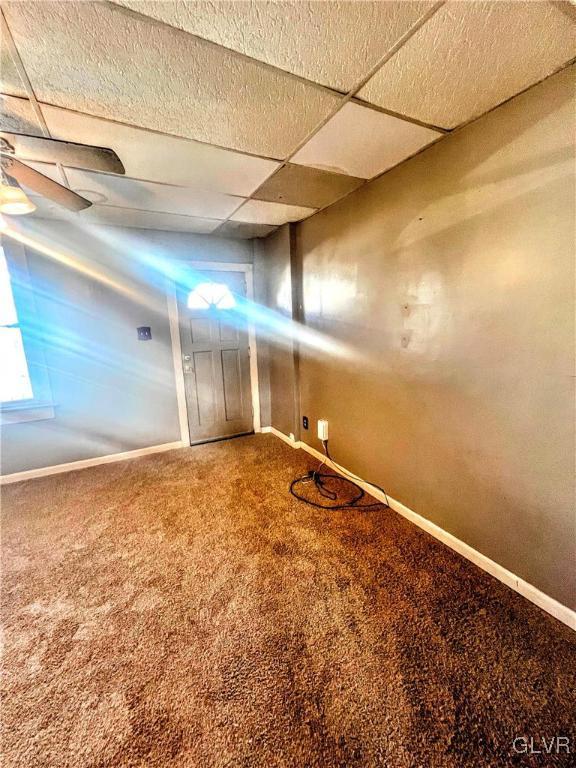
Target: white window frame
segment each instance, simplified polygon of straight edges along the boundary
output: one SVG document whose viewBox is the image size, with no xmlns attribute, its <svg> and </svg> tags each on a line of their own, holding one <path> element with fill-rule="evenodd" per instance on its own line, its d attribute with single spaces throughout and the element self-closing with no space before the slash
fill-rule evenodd
<svg viewBox="0 0 576 768">
<path fill-rule="evenodd" d="M 26 318 L 37 319 L 36 305 L 30 279 L 25 249 L 21 244 L 4 235 L 1 239 L 1 243 L 7 263 L 10 276 L 17 275 L 17 279 L 11 280 L 12 290 L 23 341 L 25 355 L 33 393 L 32 399 L 0 403 L 0 424 L 4 425 L 55 418 L 55 410 L 49 376 L 41 340 L 32 338 L 26 332 Z"/>
</svg>

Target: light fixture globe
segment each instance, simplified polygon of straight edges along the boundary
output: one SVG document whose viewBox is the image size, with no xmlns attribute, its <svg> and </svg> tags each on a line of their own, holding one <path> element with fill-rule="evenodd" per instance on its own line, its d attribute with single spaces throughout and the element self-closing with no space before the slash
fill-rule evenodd
<svg viewBox="0 0 576 768">
<path fill-rule="evenodd" d="M 0 213 L 11 215 L 23 215 L 33 212 L 36 208 L 35 204 L 31 202 L 23 190 L 19 187 L 2 183 L 0 186 Z"/>
</svg>

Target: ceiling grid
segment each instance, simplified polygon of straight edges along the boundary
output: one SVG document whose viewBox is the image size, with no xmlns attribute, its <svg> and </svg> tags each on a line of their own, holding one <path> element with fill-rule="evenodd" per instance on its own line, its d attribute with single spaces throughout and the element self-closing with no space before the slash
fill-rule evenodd
<svg viewBox="0 0 576 768">
<path fill-rule="evenodd" d="M 291 159 L 295 158 L 299 151 L 323 129 L 328 123 L 358 92 L 368 81 L 402 46 L 425 22 L 439 10 L 446 0 L 439 0 L 430 7 L 395 43 L 390 50 L 386 51 L 382 57 L 375 63 L 369 71 L 361 77 L 343 97 L 340 103 L 335 107 L 333 111 L 322 120 L 318 124 L 292 151 L 286 159 L 282 167 L 286 166 Z M 317 210 L 322 210 L 327 205 Z M 318 211 L 311 211 L 314 213 Z"/>
<path fill-rule="evenodd" d="M 269 2 L 120 0 L 88 3 L 71 0 L 51 3 L 3 2 L 1 23 L 9 54 L 2 52 L 2 93 L 6 95 L 0 129 L 113 147 L 126 165 L 126 177 L 67 168 L 69 187 L 93 196 L 93 206 L 76 215 L 93 222 L 243 237 L 265 236 L 282 223 L 301 220 L 327 207 L 471 121 L 575 60 L 575 9 L 567 2 L 418 1 L 414 2 Z M 37 217 L 59 217 L 60 211 L 41 200 Z M 53 177 L 55 166 L 37 169 Z"/>
<path fill-rule="evenodd" d="M 23 83 L 28 99 L 36 117 L 42 134 L 48 138 L 52 138 L 31 83 L 16 46 L 10 29 L 8 25 L 2 8 L 0 6 L 0 20 L 2 40 L 6 41 L 9 54 L 16 70 Z M 69 181 L 65 170 L 61 164 L 57 164 L 56 167 L 60 178 L 59 181 L 69 187 Z"/>
</svg>

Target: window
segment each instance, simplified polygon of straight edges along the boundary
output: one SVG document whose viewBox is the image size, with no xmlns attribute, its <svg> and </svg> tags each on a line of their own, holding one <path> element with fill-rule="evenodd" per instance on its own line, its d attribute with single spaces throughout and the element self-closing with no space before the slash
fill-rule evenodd
<svg viewBox="0 0 576 768">
<path fill-rule="evenodd" d="M 236 302 L 232 293 L 227 285 L 221 283 L 205 282 L 197 285 L 189 294 L 187 304 L 188 308 L 193 309 L 231 309 L 236 306 Z"/>
<path fill-rule="evenodd" d="M 22 332 L 19 324 L 9 272 L 4 250 L 0 246 L 0 359 L 2 363 L 3 374 L 0 380 L 0 403 L 12 403 L 33 398 L 33 394 L 29 371 L 25 353 Z"/>
<path fill-rule="evenodd" d="M 42 341 L 39 337 L 35 309 L 34 293 L 29 283 L 25 251 L 19 243 L 5 241 L 4 245 L 0 247 L 0 371 L 0 424 L 7 424 L 53 418 L 54 414 L 50 383 L 45 362 Z"/>
</svg>

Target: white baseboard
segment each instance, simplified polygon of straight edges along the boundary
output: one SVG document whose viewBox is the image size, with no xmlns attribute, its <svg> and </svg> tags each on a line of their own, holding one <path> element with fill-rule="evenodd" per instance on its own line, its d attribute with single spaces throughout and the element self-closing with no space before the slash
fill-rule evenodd
<svg viewBox="0 0 576 768">
<path fill-rule="evenodd" d="M 395 511 L 506 585 L 572 629 L 576 631 L 576 612 L 554 599 L 440 527 L 410 509 L 400 502 L 388 496 L 389 507 Z M 266 427 L 261 431 L 271 433 L 296 449 L 302 449 L 320 460 L 325 458 L 324 454 L 303 442 L 292 439 L 273 427 Z M 386 496 L 379 490 L 331 460 L 325 463 L 337 472 L 352 475 L 359 486 L 375 498 L 386 503 Z"/>
<path fill-rule="evenodd" d="M 283 433 L 275 428 L 271 426 L 265 426 L 267 427 L 262 427 L 261 432 L 264 433 L 270 433 L 274 435 L 288 444 L 294 448 L 299 448 L 304 447 L 304 444 L 294 439 L 293 435 L 288 436 Z"/>
<path fill-rule="evenodd" d="M 156 453 L 186 447 L 190 447 L 188 443 L 181 441 L 166 443 L 135 450 L 108 455 L 30 470 L 0 476 L 0 485 L 8 484 L 55 474 L 78 470 L 99 465 L 132 459 Z"/>
</svg>

